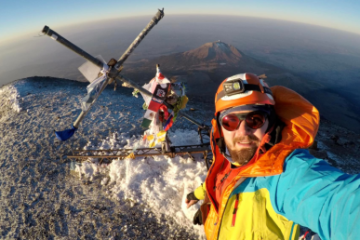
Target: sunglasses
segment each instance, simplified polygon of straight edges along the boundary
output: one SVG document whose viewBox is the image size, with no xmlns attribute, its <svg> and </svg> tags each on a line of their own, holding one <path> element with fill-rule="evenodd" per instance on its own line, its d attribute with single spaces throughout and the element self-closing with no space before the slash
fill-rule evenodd
<svg viewBox="0 0 360 240">
<path fill-rule="evenodd" d="M 258 129 L 262 127 L 264 125 L 268 115 L 264 112 L 260 111 L 254 111 L 256 112 L 244 113 L 238 113 L 240 114 L 232 113 L 228 114 L 222 117 L 220 122 L 222 127 L 223 127 L 228 131 L 234 131 L 238 129 L 242 121 L 245 120 L 246 125 L 250 128 L 253 129 Z"/>
</svg>

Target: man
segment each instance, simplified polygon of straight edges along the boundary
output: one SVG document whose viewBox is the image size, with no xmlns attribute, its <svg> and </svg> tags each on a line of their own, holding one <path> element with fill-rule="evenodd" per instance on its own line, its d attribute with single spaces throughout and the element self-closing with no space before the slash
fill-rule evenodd
<svg viewBox="0 0 360 240">
<path fill-rule="evenodd" d="M 215 118 L 212 122 L 211 142 L 214 160 L 209 170 L 204 184 L 187 196 L 186 202 L 189 208 L 199 200 L 204 199 L 201 209 L 194 217 L 194 223 L 204 224 L 207 239 L 299 239 L 299 224 L 310 228 L 323 239 L 360 239 L 360 177 L 346 174 L 309 154 L 306 149 L 313 143 L 319 127 L 319 113 L 313 105 L 292 90 L 280 86 L 269 88 L 265 82 L 253 74 L 245 73 L 226 78 L 219 87 L 215 97 Z"/>
</svg>

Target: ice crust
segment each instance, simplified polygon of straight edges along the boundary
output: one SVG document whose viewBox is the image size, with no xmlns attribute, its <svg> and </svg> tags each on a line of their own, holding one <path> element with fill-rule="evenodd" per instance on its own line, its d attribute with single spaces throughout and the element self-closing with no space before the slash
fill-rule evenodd
<svg viewBox="0 0 360 240">
<path fill-rule="evenodd" d="M 199 235 L 200 239 L 204 235 L 203 228 L 192 224 L 193 217 L 200 205 L 199 203 L 187 209 L 185 202 L 186 195 L 202 184 L 205 179 L 207 171 L 201 153 L 195 156 L 194 160 L 187 156 L 178 156 L 171 158 L 166 156 L 144 157 L 140 157 L 135 159 L 115 160 L 111 164 L 99 166 L 98 162 L 93 160 L 95 163 L 86 162 L 76 168 L 76 171 L 83 177 L 90 179 L 100 172 L 105 175 L 101 182 L 103 184 L 107 183 L 110 187 L 108 193 L 110 197 L 121 201 L 129 199 L 135 203 L 147 204 L 151 209 L 159 218 L 163 215 L 174 220 L 179 225 L 190 230 Z M 141 137 L 127 137 L 115 132 L 113 136 L 118 136 L 118 140 L 112 137 L 105 140 L 97 147 L 90 144 L 85 147 L 85 149 L 104 149 L 104 147 L 112 149 L 125 141 L 128 143 L 123 148 L 146 148 Z M 200 144 L 196 131 L 178 129 L 170 134 L 170 138 L 174 146 L 194 144 Z"/>
<path fill-rule="evenodd" d="M 18 90 L 14 86 L 10 85 L 3 86 L 5 87 L 0 88 L 0 107 L 3 107 L 1 106 L 6 105 L 16 112 L 20 112 L 22 110 L 20 106 L 20 101 L 21 99 Z"/>
</svg>

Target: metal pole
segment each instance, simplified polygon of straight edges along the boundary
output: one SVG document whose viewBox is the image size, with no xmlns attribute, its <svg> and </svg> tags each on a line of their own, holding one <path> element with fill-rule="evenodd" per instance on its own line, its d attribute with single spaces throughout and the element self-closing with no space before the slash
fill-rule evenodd
<svg viewBox="0 0 360 240">
<path fill-rule="evenodd" d="M 158 11 L 156 14 L 148 24 L 139 34 L 133 42 L 119 59 L 115 66 L 115 69 L 119 69 L 120 67 L 123 63 L 129 56 L 137 46 L 148 33 L 164 16 L 164 9 L 160 10 L 159 8 Z"/>
<path fill-rule="evenodd" d="M 44 26 L 43 30 L 41 31 L 45 34 L 49 36 L 56 41 L 60 43 L 71 50 L 83 57 L 94 64 L 102 69 L 103 67 L 103 62 L 96 58 L 91 55 L 85 51 L 75 45 L 63 37 L 59 34 L 54 31 L 47 26 Z"/>
<path fill-rule="evenodd" d="M 76 128 L 78 128 L 81 122 L 87 114 L 91 108 L 94 103 L 100 95 L 102 92 L 104 90 L 111 79 L 109 78 L 108 77 L 105 81 L 105 82 L 100 90 L 98 95 L 97 96 L 94 100 L 90 107 L 85 111 L 82 111 L 78 117 L 75 121 L 73 125 Z"/>
<path fill-rule="evenodd" d="M 179 112 L 179 115 L 183 117 L 189 121 L 193 123 L 199 127 L 203 129 L 204 127 L 204 129 L 208 128 L 208 127 L 200 123 L 194 119 L 190 117 L 190 116 L 185 113 L 181 112 Z"/>
</svg>

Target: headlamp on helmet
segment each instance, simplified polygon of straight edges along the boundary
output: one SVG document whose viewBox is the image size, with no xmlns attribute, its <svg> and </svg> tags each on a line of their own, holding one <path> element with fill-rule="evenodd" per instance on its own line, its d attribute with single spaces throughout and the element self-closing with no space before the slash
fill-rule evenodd
<svg viewBox="0 0 360 240">
<path fill-rule="evenodd" d="M 236 79 L 224 82 L 223 84 L 223 88 L 226 96 L 231 96 L 236 94 L 245 92 L 245 89 L 243 81 L 239 78 L 237 79 Z"/>
</svg>

